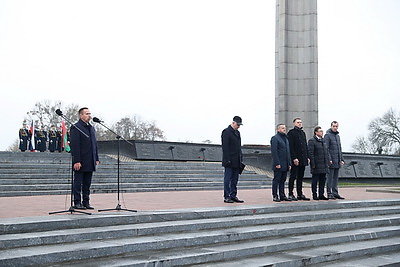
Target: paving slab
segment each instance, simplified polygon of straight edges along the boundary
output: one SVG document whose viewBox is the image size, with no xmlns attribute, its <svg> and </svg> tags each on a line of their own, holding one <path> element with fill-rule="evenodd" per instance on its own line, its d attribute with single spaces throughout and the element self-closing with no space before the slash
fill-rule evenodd
<svg viewBox="0 0 400 267">
<path fill-rule="evenodd" d="M 159 210 L 211 208 L 233 206 L 258 205 L 272 204 L 279 205 L 285 205 L 289 203 L 300 203 L 305 201 L 289 202 L 283 202 L 277 203 L 272 201 L 271 193 L 271 189 L 263 189 L 241 190 L 239 186 L 238 197 L 246 201 L 243 203 L 223 203 L 223 192 L 219 190 L 201 191 L 177 191 L 155 192 L 120 193 L 120 203 L 123 208 L 140 211 L 155 211 Z M 70 206 L 70 194 L 66 195 L 25 196 L 15 197 L 0 197 L 0 218 L 30 217 L 33 216 L 48 216 L 50 212 L 68 210 Z M 400 194 L 392 191 L 384 192 L 373 192 L 369 191 L 372 187 L 348 187 L 339 189 L 341 194 L 346 200 L 328 200 L 338 202 L 342 201 L 361 200 L 396 199 L 400 199 Z M 91 203 L 96 209 L 89 211 L 93 213 L 97 213 L 99 209 L 115 208 L 118 202 L 116 193 L 111 193 L 107 194 L 91 194 Z M 306 196 L 311 196 L 311 189 L 306 185 L 304 192 Z M 63 213 L 75 216 L 83 216 L 78 213 Z M 326 201 L 312 201 L 310 202 L 328 202 Z M 128 211 L 119 211 L 121 213 Z"/>
</svg>

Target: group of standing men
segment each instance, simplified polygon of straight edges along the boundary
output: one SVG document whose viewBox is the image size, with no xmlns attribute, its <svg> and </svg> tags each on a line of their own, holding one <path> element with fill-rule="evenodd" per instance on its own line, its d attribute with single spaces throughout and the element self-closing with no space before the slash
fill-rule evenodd
<svg viewBox="0 0 400 267">
<path fill-rule="evenodd" d="M 313 200 L 344 199 L 338 192 L 338 181 L 339 169 L 344 163 L 337 121 L 333 121 L 330 127 L 324 137 L 322 128 L 319 126 L 315 127 L 313 137 L 307 141 L 305 132 L 303 130 L 301 117 L 293 120 L 294 127 L 286 135 L 286 126 L 282 124 L 277 125 L 277 133 L 271 139 L 272 169 L 274 172 L 274 176 L 272 184 L 272 194 L 274 202 L 286 201 L 311 200 L 303 194 L 303 180 L 306 166 L 310 165 L 310 169 L 312 176 L 312 181 L 311 188 Z M 239 116 L 235 116 L 232 122 L 227 128 L 222 131 L 221 137 L 223 154 L 222 163 L 225 169 L 224 174 L 224 203 L 245 202 L 237 197 L 237 186 L 239 175 L 244 167 L 241 146 L 241 139 L 239 129 L 242 124 L 242 120 Z M 289 170 L 290 174 L 288 189 L 288 196 L 286 196 L 284 187 Z M 328 179 L 326 184 L 327 192 L 327 198 L 324 194 L 326 178 L 328 174 Z M 297 198 L 294 193 L 294 185 L 296 181 Z"/>
<path fill-rule="evenodd" d="M 338 181 L 339 169 L 344 163 L 337 121 L 333 121 L 330 128 L 324 136 L 322 128 L 318 126 L 314 128 L 314 136 L 307 141 L 305 132 L 303 130 L 301 117 L 293 120 L 294 127 L 286 135 L 286 126 L 282 124 L 277 125 L 277 134 L 271 138 L 272 167 L 274 174 L 272 189 L 273 201 L 277 202 L 284 201 L 311 200 L 303 194 L 303 182 L 305 167 L 309 165 L 312 176 L 312 181 L 311 188 L 313 200 L 344 199 L 338 192 Z M 288 198 L 285 194 L 284 186 L 288 170 L 290 172 Z M 294 184 L 296 180 L 296 184 L 297 198 L 294 194 Z M 327 198 L 324 193 L 327 174 L 328 178 L 326 184 Z"/>
<path fill-rule="evenodd" d="M 31 131 L 27 127 L 26 123 L 23 123 L 23 127 L 19 131 L 19 148 L 21 152 L 25 152 L 27 150 L 44 152 L 48 149 L 51 152 L 59 151 L 59 152 L 63 151 L 62 142 L 63 142 L 62 138 L 62 134 L 61 130 L 56 129 L 55 125 L 51 125 L 51 129 L 47 132 L 44 126 L 41 126 L 41 129 L 35 129 L 33 133 L 33 139 Z"/>
</svg>

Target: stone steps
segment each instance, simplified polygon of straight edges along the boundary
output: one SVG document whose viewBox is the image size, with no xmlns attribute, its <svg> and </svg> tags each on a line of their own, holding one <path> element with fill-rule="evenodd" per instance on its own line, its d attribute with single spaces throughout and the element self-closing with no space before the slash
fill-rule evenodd
<svg viewBox="0 0 400 267">
<path fill-rule="evenodd" d="M 297 249 L 291 246 L 285 246 L 285 243 L 278 244 L 287 249 L 278 249 L 273 252 L 265 252 L 264 256 L 252 257 L 247 257 L 246 259 L 230 260 L 225 256 L 228 260 L 218 263 L 213 263 L 190 265 L 199 267 L 210 266 L 220 267 L 225 266 L 311 266 L 353 266 L 368 266 L 364 265 L 359 262 L 360 258 L 349 261 L 350 265 L 341 265 L 341 260 L 347 260 L 354 257 L 361 257 L 386 251 L 396 255 L 400 249 L 400 237 L 392 237 L 380 236 L 372 237 L 355 235 L 346 237 L 360 239 L 360 241 L 351 241 L 351 248 L 344 240 L 339 244 L 320 245 L 320 247 L 312 247 L 302 246 L 302 249 Z M 397 259 L 392 260 L 390 264 L 400 264 L 400 259 L 398 256 Z M 371 235 L 379 235 L 383 232 L 371 232 Z M 315 239 L 308 239 L 304 242 L 315 242 Z M 370 266 L 382 266 L 381 263 L 376 264 Z M 327 262 L 336 262 L 328 265 Z"/>
<path fill-rule="evenodd" d="M 223 168 L 219 162 L 150 161 L 130 161 L 120 163 L 120 187 L 123 192 L 144 192 L 186 190 L 221 190 L 223 186 Z M 71 167 L 70 154 L 38 153 L 20 153 L 0 152 L 0 196 L 27 196 L 49 194 L 68 194 L 70 189 Z M 93 175 L 91 188 L 93 193 L 112 193 L 117 191 L 117 161 L 112 157 L 101 155 L 101 164 Z M 267 178 L 265 174 L 258 174 L 252 170 L 245 170 L 240 178 L 239 187 L 243 189 L 259 189 L 271 186 L 271 179 Z"/>
<path fill-rule="evenodd" d="M 369 201 L 343 201 L 320 203 L 306 202 L 283 205 L 243 206 L 171 211 L 105 214 L 97 213 L 90 215 L 65 215 L 20 219 L 2 219 L 0 241 L 0 266 L 17 266 L 67 264 L 71 266 L 172 266 L 201 264 L 205 266 L 256 266 L 268 265 L 299 266 L 355 258 L 368 254 L 392 253 L 400 249 L 400 200 L 389 200 Z"/>
<path fill-rule="evenodd" d="M 394 267 L 398 267 L 400 262 L 400 255 L 398 247 L 394 246 L 393 248 L 394 252 L 378 253 L 371 253 L 365 254 L 360 257 L 355 258 L 345 259 L 336 260 L 331 263 L 324 263 L 324 267 L 363 267 L 374 267 L 379 266 Z M 314 267 L 319 266 L 315 264 L 310 266 Z"/>
</svg>

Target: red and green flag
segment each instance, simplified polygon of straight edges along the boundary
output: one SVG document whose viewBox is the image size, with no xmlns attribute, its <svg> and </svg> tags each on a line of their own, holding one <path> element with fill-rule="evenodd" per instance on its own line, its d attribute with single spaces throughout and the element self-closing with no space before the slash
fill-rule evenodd
<svg viewBox="0 0 400 267">
<path fill-rule="evenodd" d="M 65 123 L 66 122 L 62 121 L 62 126 L 61 124 L 62 132 L 62 146 L 66 152 L 70 152 L 71 149 L 70 148 L 68 141 L 68 134 Z"/>
</svg>

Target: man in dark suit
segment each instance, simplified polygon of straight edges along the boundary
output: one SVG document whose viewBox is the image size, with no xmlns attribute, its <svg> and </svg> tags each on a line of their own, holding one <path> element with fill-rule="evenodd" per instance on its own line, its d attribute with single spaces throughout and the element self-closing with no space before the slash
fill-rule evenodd
<svg viewBox="0 0 400 267">
<path fill-rule="evenodd" d="M 304 195 L 302 190 L 303 186 L 303 181 L 305 169 L 309 162 L 308 153 L 306 134 L 303 130 L 302 124 L 302 120 L 300 118 L 296 118 L 293 120 L 294 128 L 289 131 L 287 135 L 289 140 L 292 163 L 293 164 L 290 172 L 289 185 L 289 199 L 294 201 L 299 200 L 311 200 Z M 294 182 L 296 179 L 296 184 L 297 198 L 295 197 L 293 192 L 294 188 Z"/>
<path fill-rule="evenodd" d="M 222 147 L 223 153 L 222 164 L 225 168 L 224 175 L 224 203 L 233 203 L 235 202 L 242 203 L 245 202 L 237 197 L 237 186 L 239 175 L 240 170 L 242 167 L 242 161 L 241 140 L 240 133 L 238 130 L 242 124 L 242 120 L 239 116 L 235 116 L 231 124 L 227 128 L 222 131 L 221 140 L 222 138 Z"/>
<path fill-rule="evenodd" d="M 270 144 L 271 142 L 272 165 L 272 169 L 274 172 L 274 176 L 272 185 L 272 189 L 273 201 L 277 202 L 284 201 L 292 201 L 287 198 L 284 192 L 284 185 L 287 177 L 287 173 L 291 168 L 291 162 L 289 142 L 286 133 L 286 126 L 283 124 L 277 124 L 277 134 L 271 138 Z M 279 196 L 277 195 L 279 190 Z"/>
<path fill-rule="evenodd" d="M 74 208 L 79 209 L 95 209 L 89 204 L 90 196 L 90 189 L 93 171 L 95 171 L 96 167 L 99 163 L 97 144 L 94 127 L 89 122 L 91 118 L 91 114 L 88 108 L 84 107 L 79 110 L 79 115 L 80 119 L 71 129 L 71 143 L 70 143 L 73 160 L 74 176 Z M 78 128 L 88 136 L 83 135 L 77 128 Z"/>
</svg>

